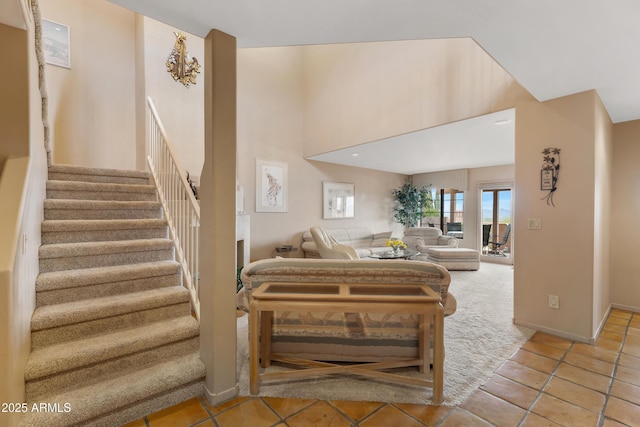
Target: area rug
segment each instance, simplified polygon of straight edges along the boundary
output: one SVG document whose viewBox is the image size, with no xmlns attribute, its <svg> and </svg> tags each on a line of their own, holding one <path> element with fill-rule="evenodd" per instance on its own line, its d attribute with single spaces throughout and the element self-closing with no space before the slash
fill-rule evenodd
<svg viewBox="0 0 640 427">
<path fill-rule="evenodd" d="M 456 297 L 458 305 L 456 313 L 445 319 L 444 405 L 451 406 L 460 404 L 483 383 L 516 351 L 530 338 L 534 331 L 530 329 L 513 325 L 513 266 L 483 262 L 479 271 L 451 271 L 452 280 L 449 290 Z M 430 404 L 432 393 L 431 388 L 403 385 L 350 375 L 340 375 L 281 381 L 263 382 L 258 395 L 273 397 L 368 401 L 399 403 Z M 247 315 L 238 318 L 238 366 L 240 395 L 249 396 L 249 364 Z M 409 376 L 421 376 L 414 367 L 393 371 Z M 267 372 L 272 372 L 288 369 L 274 364 Z"/>
</svg>

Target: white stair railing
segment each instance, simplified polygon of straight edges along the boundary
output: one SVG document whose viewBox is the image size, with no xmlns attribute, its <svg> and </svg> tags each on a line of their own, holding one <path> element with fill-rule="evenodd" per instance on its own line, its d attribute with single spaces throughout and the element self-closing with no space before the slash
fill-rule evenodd
<svg viewBox="0 0 640 427">
<path fill-rule="evenodd" d="M 148 145 L 147 160 L 149 168 L 157 187 L 159 195 L 176 249 L 176 259 L 183 267 L 183 283 L 190 292 L 193 309 L 197 318 L 200 319 L 199 286 L 199 268 L 198 264 L 200 213 L 200 207 L 170 145 L 164 128 L 154 104 L 151 98 L 147 98 L 148 113 Z"/>
</svg>

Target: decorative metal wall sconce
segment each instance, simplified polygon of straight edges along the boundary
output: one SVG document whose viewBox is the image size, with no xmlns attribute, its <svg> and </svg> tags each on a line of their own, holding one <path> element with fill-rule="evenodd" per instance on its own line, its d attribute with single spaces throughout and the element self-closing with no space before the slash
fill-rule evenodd
<svg viewBox="0 0 640 427">
<path fill-rule="evenodd" d="M 546 199 L 547 205 L 555 206 L 553 199 L 553 195 L 557 188 L 557 184 L 560 166 L 560 149 L 556 148 L 545 148 L 542 153 L 544 156 L 541 171 L 541 190 L 549 192 L 543 199 Z"/>
<path fill-rule="evenodd" d="M 189 87 L 192 84 L 196 84 L 196 75 L 199 73 L 200 65 L 196 57 L 191 58 L 186 49 L 186 34 L 174 32 L 176 39 L 174 46 L 166 62 L 167 71 L 170 73 L 174 80 L 182 83 L 185 87 Z"/>
</svg>

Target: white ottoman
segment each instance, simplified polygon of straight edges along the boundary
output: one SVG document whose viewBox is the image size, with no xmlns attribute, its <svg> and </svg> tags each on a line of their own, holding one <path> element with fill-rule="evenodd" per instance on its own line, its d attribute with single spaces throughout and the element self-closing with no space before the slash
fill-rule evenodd
<svg viewBox="0 0 640 427">
<path fill-rule="evenodd" d="M 478 251 L 472 249 L 464 248 L 447 247 L 439 248 L 426 248 L 427 260 L 440 265 L 450 270 L 478 270 L 480 266 L 480 262 L 479 259 L 480 255 Z"/>
</svg>

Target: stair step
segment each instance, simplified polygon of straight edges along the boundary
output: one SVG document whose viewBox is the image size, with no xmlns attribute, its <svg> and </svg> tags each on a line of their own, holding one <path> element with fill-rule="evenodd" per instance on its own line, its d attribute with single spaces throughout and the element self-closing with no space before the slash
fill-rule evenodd
<svg viewBox="0 0 640 427">
<path fill-rule="evenodd" d="M 48 180 L 78 181 L 91 182 L 106 182 L 126 184 L 149 184 L 149 173 L 144 171 L 130 170 L 105 169 L 101 168 L 91 168 L 67 165 L 51 165 L 48 169 Z"/>
<path fill-rule="evenodd" d="M 174 259 L 174 247 L 157 193 L 147 172 L 54 165 L 49 167 L 49 178 L 41 228 L 40 273 L 36 280 L 36 308 L 31 319 L 31 352 L 24 369 L 26 398 L 29 403 L 47 402 L 70 405 L 70 412 L 29 412 L 21 423 L 28 426 L 120 425 L 201 394 L 204 390 L 205 367 L 199 357 L 200 338 L 198 321 L 191 314 L 190 292 L 182 286 L 182 268 Z"/>
<path fill-rule="evenodd" d="M 180 285 L 126 294 L 38 307 L 34 312 L 31 323 L 32 339 L 32 348 L 38 348 L 50 345 L 141 325 L 161 320 L 190 314 L 190 302 L 188 290 Z"/>
<path fill-rule="evenodd" d="M 161 203 L 148 201 L 111 201 L 95 200 L 91 201 L 79 200 L 70 200 L 48 199 L 44 201 L 44 220 L 91 219 L 161 219 L 163 216 Z"/>
<path fill-rule="evenodd" d="M 107 183 L 86 182 L 78 181 L 67 181 L 49 180 L 46 184 L 46 197 L 49 199 L 68 199 L 91 200 L 109 200 L 132 201 L 157 201 L 157 195 L 155 186 L 151 185 Z"/>
<path fill-rule="evenodd" d="M 35 309 L 31 320 L 31 332 L 67 325 L 107 318 L 133 312 L 137 310 L 145 310 L 165 305 L 175 304 L 189 300 L 188 291 L 183 286 L 174 286 L 127 294 L 118 295 L 40 307 Z"/>
<path fill-rule="evenodd" d="M 46 220 L 41 223 L 42 244 L 108 241 L 159 238 L 168 238 L 168 228 L 166 220 L 162 219 L 122 219 L 118 220 Z"/>
<path fill-rule="evenodd" d="M 173 241 L 166 239 L 141 239 L 137 240 L 96 242 L 67 243 L 43 245 L 39 248 L 40 268 L 41 273 L 56 271 L 101 267 L 150 262 L 174 259 L 174 248 Z"/>
<path fill-rule="evenodd" d="M 177 262 L 169 260 L 155 262 L 105 267 L 90 268 L 75 270 L 58 271 L 39 274 L 36 280 L 36 307 L 42 306 L 129 293 L 170 286 L 176 286 L 181 284 L 181 268 Z"/>
<path fill-rule="evenodd" d="M 30 381 L 70 371 L 79 371 L 84 368 L 91 369 L 94 365 L 114 360 L 120 363 L 126 363 L 124 359 L 139 352 L 161 347 L 166 344 L 189 339 L 198 335 L 198 323 L 192 316 L 183 316 L 179 318 L 167 320 L 78 340 L 45 347 L 32 351 L 25 366 L 25 381 Z"/>
<path fill-rule="evenodd" d="M 120 425 L 161 409 L 204 393 L 203 383 L 205 368 L 197 353 L 193 353 L 188 355 L 166 361 L 124 376 L 111 379 L 49 397 L 46 401 L 55 402 L 68 402 L 71 406 L 71 412 L 29 412 L 23 421 L 25 426 L 34 426 L 101 425 Z M 31 407 L 31 401 L 27 404 Z"/>
</svg>

